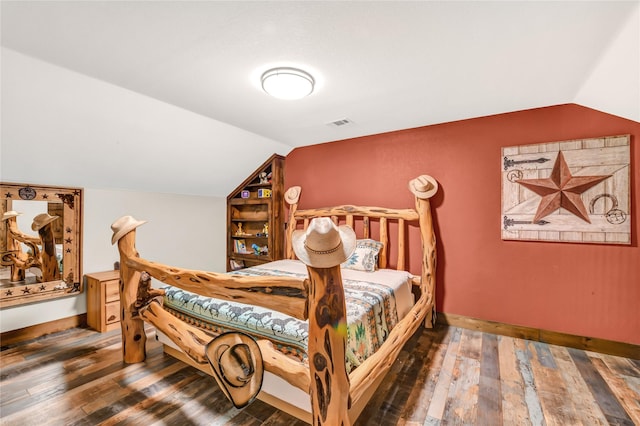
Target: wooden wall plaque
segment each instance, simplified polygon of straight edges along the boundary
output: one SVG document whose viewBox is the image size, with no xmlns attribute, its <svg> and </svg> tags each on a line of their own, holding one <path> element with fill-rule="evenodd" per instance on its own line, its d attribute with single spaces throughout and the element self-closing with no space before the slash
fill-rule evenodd
<svg viewBox="0 0 640 426">
<path fill-rule="evenodd" d="M 500 221 L 502 239 L 586 243 L 631 244 L 630 187 L 630 135 L 621 135 L 508 147 L 502 149 L 501 165 L 502 183 L 502 205 Z"/>
</svg>

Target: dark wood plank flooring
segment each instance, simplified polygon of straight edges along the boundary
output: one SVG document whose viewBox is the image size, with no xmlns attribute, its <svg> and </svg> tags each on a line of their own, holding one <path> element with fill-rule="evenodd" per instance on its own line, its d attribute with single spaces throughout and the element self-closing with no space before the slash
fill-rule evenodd
<svg viewBox="0 0 640 426">
<path fill-rule="evenodd" d="M 439 326 L 433 330 L 420 330 L 406 345 L 394 366 L 355 425 L 640 425 L 640 361 L 446 326 Z M 148 358 L 145 363 L 126 365 L 121 362 L 121 344 L 119 331 L 102 334 L 86 329 L 76 328 L 1 349 L 0 355 L 0 425 L 277 425 L 298 426 L 304 423 L 258 400 L 243 410 L 235 409 L 226 399 L 212 378 L 163 353 L 152 328 L 148 329 Z"/>
</svg>

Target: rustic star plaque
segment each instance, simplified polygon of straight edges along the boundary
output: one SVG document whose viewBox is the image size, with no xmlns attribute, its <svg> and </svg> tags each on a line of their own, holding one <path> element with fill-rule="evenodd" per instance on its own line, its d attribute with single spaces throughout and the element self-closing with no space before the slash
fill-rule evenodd
<svg viewBox="0 0 640 426">
<path fill-rule="evenodd" d="M 510 147 L 503 148 L 501 160 L 502 186 L 502 203 L 501 218 L 502 240 L 531 240 L 626 244 L 631 243 L 630 204 L 630 135 L 623 135 Z"/>
</svg>

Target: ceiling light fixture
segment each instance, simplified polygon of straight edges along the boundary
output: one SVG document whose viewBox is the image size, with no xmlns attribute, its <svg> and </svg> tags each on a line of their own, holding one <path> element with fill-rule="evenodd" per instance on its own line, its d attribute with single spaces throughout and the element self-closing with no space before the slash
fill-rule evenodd
<svg viewBox="0 0 640 426">
<path fill-rule="evenodd" d="M 315 85 L 315 81 L 311 75 L 304 71 L 294 68 L 283 67 L 271 69 L 262 74 L 261 80 L 263 90 L 270 95 L 278 99 L 291 100 L 300 99 L 312 93 Z"/>
</svg>

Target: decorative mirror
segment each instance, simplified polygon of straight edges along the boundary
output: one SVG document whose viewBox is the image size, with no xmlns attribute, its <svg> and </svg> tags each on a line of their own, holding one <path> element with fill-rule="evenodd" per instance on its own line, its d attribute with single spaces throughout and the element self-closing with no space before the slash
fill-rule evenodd
<svg viewBox="0 0 640 426">
<path fill-rule="evenodd" d="M 0 182 L 0 211 L 2 215 L 0 225 L 0 308 L 79 294 L 83 291 L 82 280 L 82 226 L 83 192 L 82 188 L 70 188 L 25 184 Z"/>
</svg>

